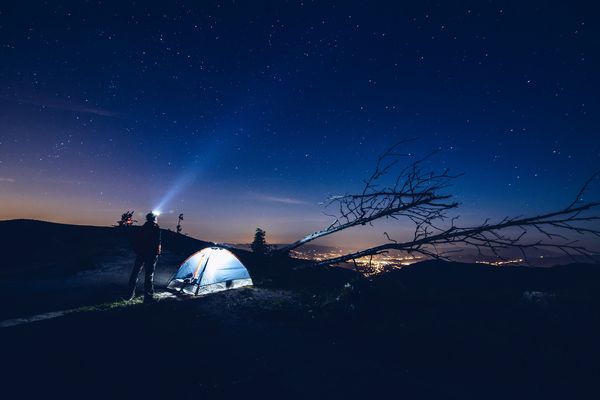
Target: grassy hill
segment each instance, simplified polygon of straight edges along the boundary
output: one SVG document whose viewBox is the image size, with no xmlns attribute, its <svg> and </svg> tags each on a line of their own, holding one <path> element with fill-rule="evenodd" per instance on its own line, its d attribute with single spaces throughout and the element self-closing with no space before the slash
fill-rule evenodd
<svg viewBox="0 0 600 400">
<path fill-rule="evenodd" d="M 54 274 L 66 274 L 95 268 L 105 260 L 131 255 L 130 238 L 132 234 L 138 227 L 123 228 L 71 225 L 32 220 L 10 220 L 0 222 L 0 241 L 7 250 L 0 268 L 0 276 L 24 275 L 33 272 L 45 275 Z M 176 234 L 172 231 L 162 230 L 163 249 L 167 255 L 183 256 L 199 248 L 206 247 L 212 243 Z"/>
<path fill-rule="evenodd" d="M 3 356 L 3 391 L 25 397 L 36 395 L 79 395 L 93 390 L 94 394 L 114 397 L 127 395 L 152 397 L 180 395 L 214 398 L 256 397 L 267 398 L 448 398 L 465 399 L 598 398 L 597 378 L 600 374 L 600 266 L 579 264 L 552 268 L 494 267 L 485 265 L 426 261 L 368 279 L 344 269 L 297 269 L 284 260 L 265 260 L 243 251 L 237 255 L 250 267 L 256 286 L 182 301 L 162 301 L 153 305 L 109 303 L 106 307 L 90 307 L 60 318 L 0 329 L 0 352 Z M 115 301 L 123 288 L 132 262 L 125 232 L 112 228 L 77 227 L 26 221 L 0 224 L 2 235 L 20 225 L 27 227 L 27 234 L 9 239 L 14 249 L 28 249 L 18 240 L 39 241 L 50 235 L 62 253 L 69 253 L 72 242 L 81 247 L 68 268 L 61 267 L 60 252 L 34 266 L 23 264 L 21 274 L 15 274 L 16 263 L 0 279 L 2 314 L 15 316 L 27 310 L 54 309 L 62 305 L 81 305 Z M 165 252 L 156 284 L 163 284 L 182 258 L 207 243 L 165 232 Z M 98 251 L 96 243 L 103 243 L 104 249 Z"/>
<path fill-rule="evenodd" d="M 128 275 L 131 270 L 135 257 L 130 245 L 130 237 L 137 227 L 127 228 L 103 227 L 70 225 L 31 220 L 0 221 L 0 242 L 6 251 L 0 264 L 0 302 L 12 306 L 0 308 L 0 319 L 81 306 L 113 300 L 124 295 Z M 181 262 L 192 253 L 212 244 L 163 229 L 163 251 L 157 267 L 156 284 L 163 287 Z M 237 251 L 238 255 L 243 256 L 247 252 Z"/>
</svg>

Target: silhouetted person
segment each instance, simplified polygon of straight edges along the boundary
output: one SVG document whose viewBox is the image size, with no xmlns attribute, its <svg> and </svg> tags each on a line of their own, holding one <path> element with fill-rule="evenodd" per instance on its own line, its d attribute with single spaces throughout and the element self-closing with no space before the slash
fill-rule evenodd
<svg viewBox="0 0 600 400">
<path fill-rule="evenodd" d="M 132 242 L 136 257 L 135 263 L 129 280 L 128 295 L 128 299 L 132 300 L 135 296 L 136 285 L 141 268 L 143 267 L 145 272 L 145 285 L 144 302 L 150 302 L 154 300 L 153 296 L 154 292 L 153 281 L 153 276 L 157 261 L 161 251 L 161 234 L 156 215 L 152 213 L 146 214 L 146 222 L 134 235 Z"/>
</svg>

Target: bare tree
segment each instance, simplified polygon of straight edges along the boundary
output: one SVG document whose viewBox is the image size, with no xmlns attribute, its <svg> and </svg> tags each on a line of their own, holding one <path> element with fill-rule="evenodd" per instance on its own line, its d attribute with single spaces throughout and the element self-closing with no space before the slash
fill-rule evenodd
<svg viewBox="0 0 600 400">
<path fill-rule="evenodd" d="M 178 217 L 178 223 L 176 227 L 176 232 L 179 234 L 181 234 L 182 230 L 181 222 L 184 220 L 183 215 L 183 213 L 180 213 Z"/>
<path fill-rule="evenodd" d="M 138 221 L 133 219 L 133 217 L 134 211 L 125 211 L 121 216 L 120 220 L 118 221 L 117 222 L 117 226 L 122 227 L 126 227 L 131 226 L 138 222 Z"/>
<path fill-rule="evenodd" d="M 450 217 L 449 212 L 460 205 L 445 191 L 459 175 L 451 175 L 448 170 L 432 171 L 425 169 L 425 161 L 431 158 L 437 151 L 410 163 L 390 178 L 402 157 L 411 155 L 398 151 L 409 141 L 402 141 L 391 147 L 378 159 L 375 170 L 365 182 L 361 193 L 330 197 L 327 205 L 337 207 L 337 213 L 332 224 L 323 230 L 315 232 L 279 250 L 286 252 L 317 239 L 352 227 L 369 224 L 381 219 L 406 220 L 414 226 L 414 235 L 407 241 L 397 241 L 384 232 L 386 242 L 370 248 L 321 261 L 316 265 L 328 265 L 353 260 L 394 250 L 436 258 L 446 259 L 460 247 L 474 247 L 482 256 L 486 252 L 501 259 L 503 250 L 510 248 L 519 249 L 526 261 L 528 249 L 555 249 L 571 257 L 582 256 L 593 261 L 597 261 L 595 252 L 568 238 L 569 234 L 591 235 L 600 238 L 600 230 L 592 226 L 592 222 L 599 220 L 599 216 L 589 214 L 600 208 L 600 202 L 584 202 L 583 197 L 593 180 L 599 176 L 596 172 L 583 186 L 573 201 L 563 209 L 528 217 L 509 217 L 497 222 L 484 221 L 480 226 L 457 226 L 458 216 Z M 540 238 L 529 240 L 531 232 L 537 232 Z"/>
</svg>

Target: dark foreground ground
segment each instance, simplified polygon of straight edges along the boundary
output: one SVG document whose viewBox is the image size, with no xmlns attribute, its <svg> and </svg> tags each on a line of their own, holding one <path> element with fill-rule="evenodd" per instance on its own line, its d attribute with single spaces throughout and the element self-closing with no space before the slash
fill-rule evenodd
<svg viewBox="0 0 600 400">
<path fill-rule="evenodd" d="M 258 286 L 191 299 L 165 300 L 151 306 L 114 304 L 112 309 L 91 308 L 56 319 L 0 329 L 0 351 L 2 362 L 0 394 L 4 398 L 58 397 L 56 395 L 121 397 L 258 398 L 320 398 L 543 399 L 551 398 L 600 399 L 600 270 L 599 266 L 575 265 L 547 269 L 499 268 L 455 263 L 425 262 L 367 280 L 345 270 L 291 270 L 275 262 L 248 259 Z"/>
</svg>

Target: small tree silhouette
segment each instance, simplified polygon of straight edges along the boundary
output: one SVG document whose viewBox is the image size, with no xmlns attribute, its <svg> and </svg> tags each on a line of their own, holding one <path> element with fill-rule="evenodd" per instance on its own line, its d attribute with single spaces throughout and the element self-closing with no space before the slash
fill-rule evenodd
<svg viewBox="0 0 600 400">
<path fill-rule="evenodd" d="M 120 220 L 118 221 L 117 222 L 117 226 L 122 227 L 127 227 L 132 225 L 138 221 L 134 220 L 133 217 L 134 211 L 125 211 L 121 216 Z"/>
<path fill-rule="evenodd" d="M 255 231 L 254 239 L 251 245 L 251 248 L 255 253 L 264 255 L 270 252 L 270 247 L 266 241 L 266 232 L 260 228 L 256 228 L 256 233 Z"/>
<path fill-rule="evenodd" d="M 178 217 L 178 223 L 176 227 L 176 230 L 178 234 L 181 234 L 182 231 L 181 222 L 182 221 L 184 220 L 183 215 L 183 213 L 180 213 Z"/>
</svg>

